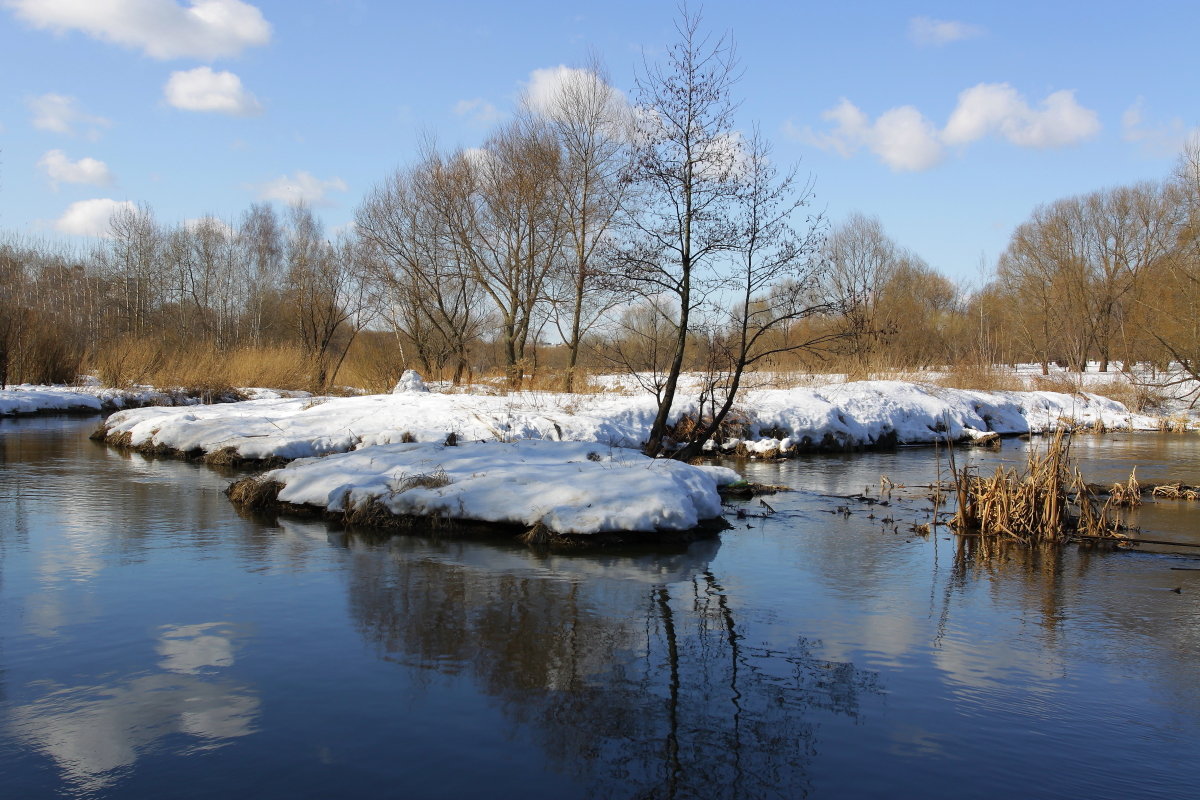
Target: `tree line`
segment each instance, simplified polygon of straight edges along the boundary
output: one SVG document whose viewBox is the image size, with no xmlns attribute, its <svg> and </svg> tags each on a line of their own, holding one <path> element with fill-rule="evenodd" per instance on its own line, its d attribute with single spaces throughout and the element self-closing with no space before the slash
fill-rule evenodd
<svg viewBox="0 0 1200 800">
<path fill-rule="evenodd" d="M 697 15 L 681 15 L 677 40 L 658 62 L 646 64 L 629 99 L 611 86 L 598 62 L 563 71 L 554 91 L 523 97 L 512 119 L 496 127 L 479 148 L 445 149 L 431 136 L 413 161 L 385 176 L 362 198 L 351 228 L 330 237 L 310 208 L 254 204 L 235 220 L 205 219 L 163 226 L 147 205 L 118 211 L 102 244 L 83 253 L 13 239 L 0 245 L 0 381 L 64 382 L 141 343 L 152 359 L 167 351 L 226 353 L 281 347 L 299 366 L 296 383 L 323 392 L 337 385 L 347 361 L 374 359 L 459 383 L 494 372 L 511 389 L 552 371 L 558 388 L 578 391 L 589 372 L 627 372 L 658 397 L 660 411 L 647 449 L 655 453 L 668 433 L 667 422 L 683 371 L 701 374 L 699 403 L 707 410 L 691 438 L 696 443 L 717 432 L 749 371 L 823 370 L 863 377 L 891 369 L 1028 362 L 1109 368 L 1147 362 L 1196 376 L 1200 351 L 1200 148 L 1189 148 L 1167 180 L 1099 191 L 1038 207 L 1016 231 L 986 285 L 967 293 L 891 238 L 876 218 L 854 213 L 832 229 L 812 207 L 813 181 L 774 161 L 765 136 L 736 127 L 738 61 L 732 40 L 703 33 Z"/>
</svg>

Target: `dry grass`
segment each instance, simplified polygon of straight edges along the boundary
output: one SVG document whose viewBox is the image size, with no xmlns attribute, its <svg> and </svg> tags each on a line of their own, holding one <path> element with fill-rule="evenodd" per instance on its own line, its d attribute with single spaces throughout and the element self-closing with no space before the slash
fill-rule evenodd
<svg viewBox="0 0 1200 800">
<path fill-rule="evenodd" d="M 336 383 L 343 385 L 357 387 L 376 394 L 390 392 L 407 366 L 404 361 L 403 352 L 392 337 L 382 335 L 368 336 L 362 335 L 355 339 L 336 377 Z M 436 376 L 422 376 L 431 380 Z"/>
<path fill-rule="evenodd" d="M 430 489 L 439 488 L 449 485 L 452 481 L 443 469 L 439 468 L 428 473 L 422 473 L 412 474 L 404 473 L 394 477 L 389 482 L 389 488 L 395 495 L 415 488 L 425 488 Z"/>
<path fill-rule="evenodd" d="M 1141 489 L 1136 477 L 1136 466 L 1131 472 L 1129 479 L 1126 483 L 1114 483 L 1109 492 L 1110 502 L 1114 507 L 1129 508 L 1134 508 L 1141 505 Z"/>
<path fill-rule="evenodd" d="M 946 388 L 982 391 L 1022 391 L 1026 388 L 1024 380 L 1009 369 L 1000 366 L 981 364 L 957 364 L 945 370 L 935 379 L 935 383 Z"/>
<path fill-rule="evenodd" d="M 1056 373 L 1051 375 L 1041 376 L 1033 376 L 1030 380 L 1030 389 L 1037 391 L 1046 391 L 1067 394 L 1075 394 L 1082 390 L 1081 381 L 1077 378 L 1065 373 Z"/>
<path fill-rule="evenodd" d="M 1101 505 L 1078 471 L 1071 468 L 1067 440 L 1061 432 L 1051 440 L 1044 453 L 1031 452 L 1024 472 L 998 466 L 992 476 L 986 478 L 973 474 L 966 468 L 958 470 L 951 451 L 951 468 L 957 508 L 951 523 L 959 531 L 1006 537 L 1028 544 L 1044 541 L 1064 541 L 1079 537 L 1092 538 L 1119 538 L 1123 525 L 1114 510 L 1115 506 L 1111 498 Z"/>
<path fill-rule="evenodd" d="M 227 488 L 225 493 L 233 504 L 252 511 L 267 511 L 273 509 L 278 503 L 278 494 L 285 486 L 277 481 L 266 479 L 262 476 L 249 476 L 233 483 Z"/>
<path fill-rule="evenodd" d="M 104 385 L 121 388 L 143 385 L 162 387 L 182 387 L 204 393 L 220 393 L 236 386 L 305 389 L 309 379 L 304 357 L 299 348 L 282 346 L 249 347 L 223 352 L 206 344 L 172 347 L 163 342 L 145 339 L 123 339 L 107 346 L 91 356 L 90 365 Z"/>
<path fill-rule="evenodd" d="M 1187 433 L 1191 428 L 1191 419 L 1185 414 L 1178 414 L 1168 417 L 1163 417 L 1159 419 L 1159 430 L 1163 432 L 1176 433 Z"/>
</svg>

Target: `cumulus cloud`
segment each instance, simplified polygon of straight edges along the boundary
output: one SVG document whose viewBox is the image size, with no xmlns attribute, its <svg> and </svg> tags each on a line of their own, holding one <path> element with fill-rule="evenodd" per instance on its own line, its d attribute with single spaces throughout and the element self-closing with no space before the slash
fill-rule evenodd
<svg viewBox="0 0 1200 800">
<path fill-rule="evenodd" d="M 98 198 L 79 201 L 70 204 L 64 213 L 54 224 L 55 229 L 63 233 L 83 236 L 110 237 L 109 222 L 117 212 L 124 210 L 136 212 L 136 205 L 129 201 L 119 201 L 107 198 Z"/>
<path fill-rule="evenodd" d="M 865 146 L 895 171 L 921 171 L 936 165 L 943 158 L 943 148 L 936 129 L 915 107 L 905 106 L 889 110 L 872 122 L 868 116 L 847 99 L 842 98 L 838 105 L 822 114 L 822 118 L 833 123 L 833 128 L 826 133 L 815 132 L 809 127 L 798 129 L 789 125 L 789 133 L 799 140 L 849 157 Z"/>
<path fill-rule="evenodd" d="M 88 114 L 80 108 L 76 98 L 54 93 L 50 93 L 27 100 L 27 104 L 33 114 L 32 124 L 37 129 L 66 134 L 75 135 L 81 132 L 94 139 L 99 137 L 100 129 L 110 127 L 112 122 L 105 118 Z"/>
<path fill-rule="evenodd" d="M 54 149 L 46 152 L 37 164 L 45 172 L 53 187 L 57 188 L 59 183 L 75 183 L 105 186 L 113 183 L 113 176 L 107 165 L 102 161 L 87 157 L 72 162 L 62 150 Z"/>
<path fill-rule="evenodd" d="M 938 46 L 980 36 L 984 33 L 984 29 L 977 25 L 956 21 L 939 20 L 923 16 L 911 18 L 908 31 L 910 40 L 920 46 Z"/>
<path fill-rule="evenodd" d="M 172 72 L 164 88 L 164 98 L 171 106 L 184 110 L 202 112 L 214 112 L 240 116 L 247 116 L 261 113 L 261 106 L 255 96 L 246 90 L 238 76 L 230 71 L 216 72 L 205 65 L 191 70 Z"/>
<path fill-rule="evenodd" d="M 473 123 L 484 125 L 493 123 L 502 118 L 503 114 L 491 103 L 481 98 L 458 100 L 453 109 L 454 113 L 458 116 L 469 117 Z"/>
<path fill-rule="evenodd" d="M 600 98 L 601 102 L 612 105 L 614 111 L 627 107 L 628 103 L 625 94 L 606 83 L 595 71 L 559 65 L 558 66 L 533 70 L 525 84 L 524 100 L 529 107 L 543 114 L 551 114 L 566 92 L 578 91 L 580 95 L 586 96 L 593 95 Z"/>
<path fill-rule="evenodd" d="M 303 204 L 313 206 L 330 204 L 326 196 L 331 191 L 346 192 L 348 188 L 345 182 L 337 176 L 326 180 L 320 180 L 307 171 L 300 170 L 291 175 L 284 175 L 253 187 L 257 190 L 259 199 L 268 200 L 276 200 L 292 205 Z"/>
<path fill-rule="evenodd" d="M 1017 146 L 1029 148 L 1050 148 L 1076 144 L 1095 135 L 1101 129 L 1097 113 L 1078 104 L 1072 90 L 1053 92 L 1035 109 L 1009 84 L 978 84 L 960 93 L 957 104 L 945 127 L 940 130 L 914 106 L 903 106 L 886 111 L 874 120 L 847 99 L 820 115 L 833 126 L 825 131 L 815 131 L 810 127 L 785 126 L 788 133 L 798 140 L 849 157 L 862 148 L 868 149 L 895 171 L 919 171 L 931 168 L 943 160 L 945 146 L 964 146 L 990 135 L 998 136 Z"/>
<path fill-rule="evenodd" d="M 186 7 L 173 0 L 4 0 L 16 16 L 33 27 L 60 33 L 78 31 L 97 39 L 142 51 L 146 55 L 159 59 L 193 58 L 210 59 L 237 55 L 248 47 L 265 45 L 271 38 L 271 27 L 257 7 L 241 0 L 187 0 Z"/>
<path fill-rule="evenodd" d="M 1077 143 L 1095 135 L 1101 128 L 1096 112 L 1078 105 L 1072 90 L 1060 90 L 1049 95 L 1042 101 L 1040 109 L 1033 109 L 1021 94 L 1007 83 L 977 85 L 960 93 L 958 103 L 943 132 L 943 140 L 949 144 L 965 144 L 996 133 L 1017 146 L 1039 148 L 1057 147 Z"/>
</svg>

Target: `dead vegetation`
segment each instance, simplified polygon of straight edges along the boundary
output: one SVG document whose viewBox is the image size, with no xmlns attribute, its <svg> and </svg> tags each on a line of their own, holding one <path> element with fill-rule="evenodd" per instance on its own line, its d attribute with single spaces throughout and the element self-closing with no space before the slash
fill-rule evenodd
<svg viewBox="0 0 1200 800">
<path fill-rule="evenodd" d="M 263 512 L 275 510 L 278 506 L 278 494 L 284 487 L 283 483 L 259 475 L 244 478 L 234 482 L 224 491 L 232 503 L 244 509 L 256 512 Z"/>
<path fill-rule="evenodd" d="M 1136 466 L 1131 471 L 1130 477 L 1126 483 L 1115 482 L 1109 491 L 1109 502 L 1113 507 L 1128 508 L 1135 508 L 1141 505 L 1141 489 L 1136 478 Z"/>
<path fill-rule="evenodd" d="M 1200 499 L 1200 487 L 1194 487 L 1185 485 L 1180 482 L 1176 483 L 1154 486 L 1151 493 L 1154 498 L 1194 501 Z"/>
<path fill-rule="evenodd" d="M 958 505 L 950 524 L 959 532 L 1011 538 L 1026 544 L 1048 541 L 1062 542 L 1083 539 L 1123 539 L 1124 525 L 1115 509 L 1121 504 L 1110 497 L 1102 503 L 1078 471 L 1072 467 L 1069 455 L 1069 439 L 1060 431 L 1048 444 L 1044 452 L 1031 451 L 1024 471 L 998 466 L 990 477 L 977 476 L 968 468 L 958 469 L 951 452 L 952 487 Z M 1123 497 L 1136 492 L 1140 504 L 1140 493 L 1132 474 L 1129 484 L 1115 486 Z"/>
<path fill-rule="evenodd" d="M 440 467 L 430 472 L 412 474 L 404 473 L 394 477 L 389 482 L 389 488 L 395 495 L 415 488 L 421 488 L 432 489 L 444 487 L 450 484 L 451 480 L 445 471 Z"/>
</svg>

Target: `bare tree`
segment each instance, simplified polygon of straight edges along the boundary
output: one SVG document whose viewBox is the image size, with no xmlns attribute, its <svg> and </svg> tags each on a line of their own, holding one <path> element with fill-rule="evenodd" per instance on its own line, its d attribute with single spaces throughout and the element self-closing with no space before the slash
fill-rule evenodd
<svg viewBox="0 0 1200 800">
<path fill-rule="evenodd" d="M 445 194 L 442 212 L 448 221 L 460 258 L 495 306 L 509 385 L 515 388 L 522 384 L 527 346 L 544 299 L 547 279 L 558 266 L 564 239 L 562 205 L 556 177 L 560 153 L 545 123 L 525 114 L 491 135 L 482 151 L 458 154 L 453 172 L 458 184 Z"/>
<path fill-rule="evenodd" d="M 887 332 L 879 314 L 879 306 L 883 288 L 895 270 L 900 256 L 899 248 L 884 231 L 879 218 L 853 213 L 831 233 L 824 245 L 824 256 L 829 268 L 824 277 L 825 293 L 837 301 L 843 311 L 839 318 L 844 347 L 859 369 L 865 369 L 880 340 Z"/>
<path fill-rule="evenodd" d="M 290 225 L 286 254 L 288 272 L 286 293 L 293 316 L 296 335 L 310 364 L 312 386 L 319 391 L 328 391 L 354 338 L 368 320 L 368 297 L 361 276 L 368 268 L 362 263 L 370 255 L 360 242 L 348 237 L 342 238 L 335 246 L 325 240 L 320 226 L 307 206 L 299 205 L 290 210 Z"/>
<path fill-rule="evenodd" d="M 524 99 L 527 109 L 542 116 L 562 152 L 555 174 L 563 218 L 564 252 L 560 268 L 549 275 L 551 304 L 550 318 L 568 349 L 565 391 L 574 391 L 582 341 L 587 332 L 615 303 L 620 295 L 607 290 L 603 277 L 608 271 L 609 241 L 619 218 L 629 185 L 621 178 L 628 165 L 631 116 L 626 102 L 609 84 L 599 62 L 594 59 L 584 68 L 566 70 L 553 95 L 534 107 L 530 98 Z"/>
<path fill-rule="evenodd" d="M 244 307 L 249 341 L 255 346 L 261 346 L 270 323 L 268 312 L 273 300 L 277 298 L 281 288 L 284 245 L 282 227 L 271 205 L 265 202 L 252 204 L 243 216 L 237 234 L 238 242 L 244 253 L 243 263 Z"/>
<path fill-rule="evenodd" d="M 385 315 L 399 337 L 413 342 L 417 357 L 427 373 L 453 364 L 453 381 L 458 384 L 469 367 L 469 350 L 479 340 L 484 319 L 480 286 L 472 276 L 453 235 L 452 221 L 443 211 L 455 208 L 454 195 L 459 179 L 453 174 L 458 165 L 448 164 L 430 144 L 419 164 L 396 172 L 371 192 L 356 212 L 356 227 L 360 235 L 378 251 L 371 277 L 381 289 Z"/>
<path fill-rule="evenodd" d="M 701 420 L 686 445 L 674 455 L 686 461 L 700 454 L 703 447 L 720 429 L 732 409 L 746 370 L 780 354 L 818 348 L 841 335 L 837 331 L 817 332 L 806 335 L 797 324 L 814 316 L 830 314 L 841 307 L 821 290 L 825 267 L 819 253 L 824 228 L 819 215 L 805 218 L 801 232 L 792 227 L 797 215 L 812 197 L 812 182 L 798 183 L 795 169 L 782 173 L 770 162 L 770 148 L 756 130 L 743 149 L 742 186 L 736 205 L 733 257 L 714 316 L 720 331 L 712 340 L 713 352 L 720 361 L 701 398 Z M 707 399 L 712 411 L 705 416 L 702 410 Z"/>
<path fill-rule="evenodd" d="M 740 194 L 738 135 L 734 128 L 732 87 L 738 77 L 735 50 L 727 35 L 714 41 L 700 34 L 700 17 L 685 10 L 676 25 L 679 41 L 669 47 L 662 65 L 647 64 L 637 86 L 635 157 L 628 176 L 641 192 L 638 213 L 631 215 L 631 234 L 622 250 L 619 267 L 628 289 L 646 296 L 670 297 L 677 326 L 673 353 L 659 397 L 657 411 L 644 451 L 657 456 L 662 450 L 693 323 L 693 316 L 707 293 L 715 288 L 720 259 L 728 253 L 737 233 L 731 210 Z"/>
<path fill-rule="evenodd" d="M 109 221 L 110 246 L 104 256 L 108 274 L 119 288 L 121 302 L 122 332 L 136 336 L 144 336 L 149 332 L 162 301 L 164 276 L 163 235 L 149 206 L 142 204 L 135 208 L 121 207 Z"/>
</svg>

